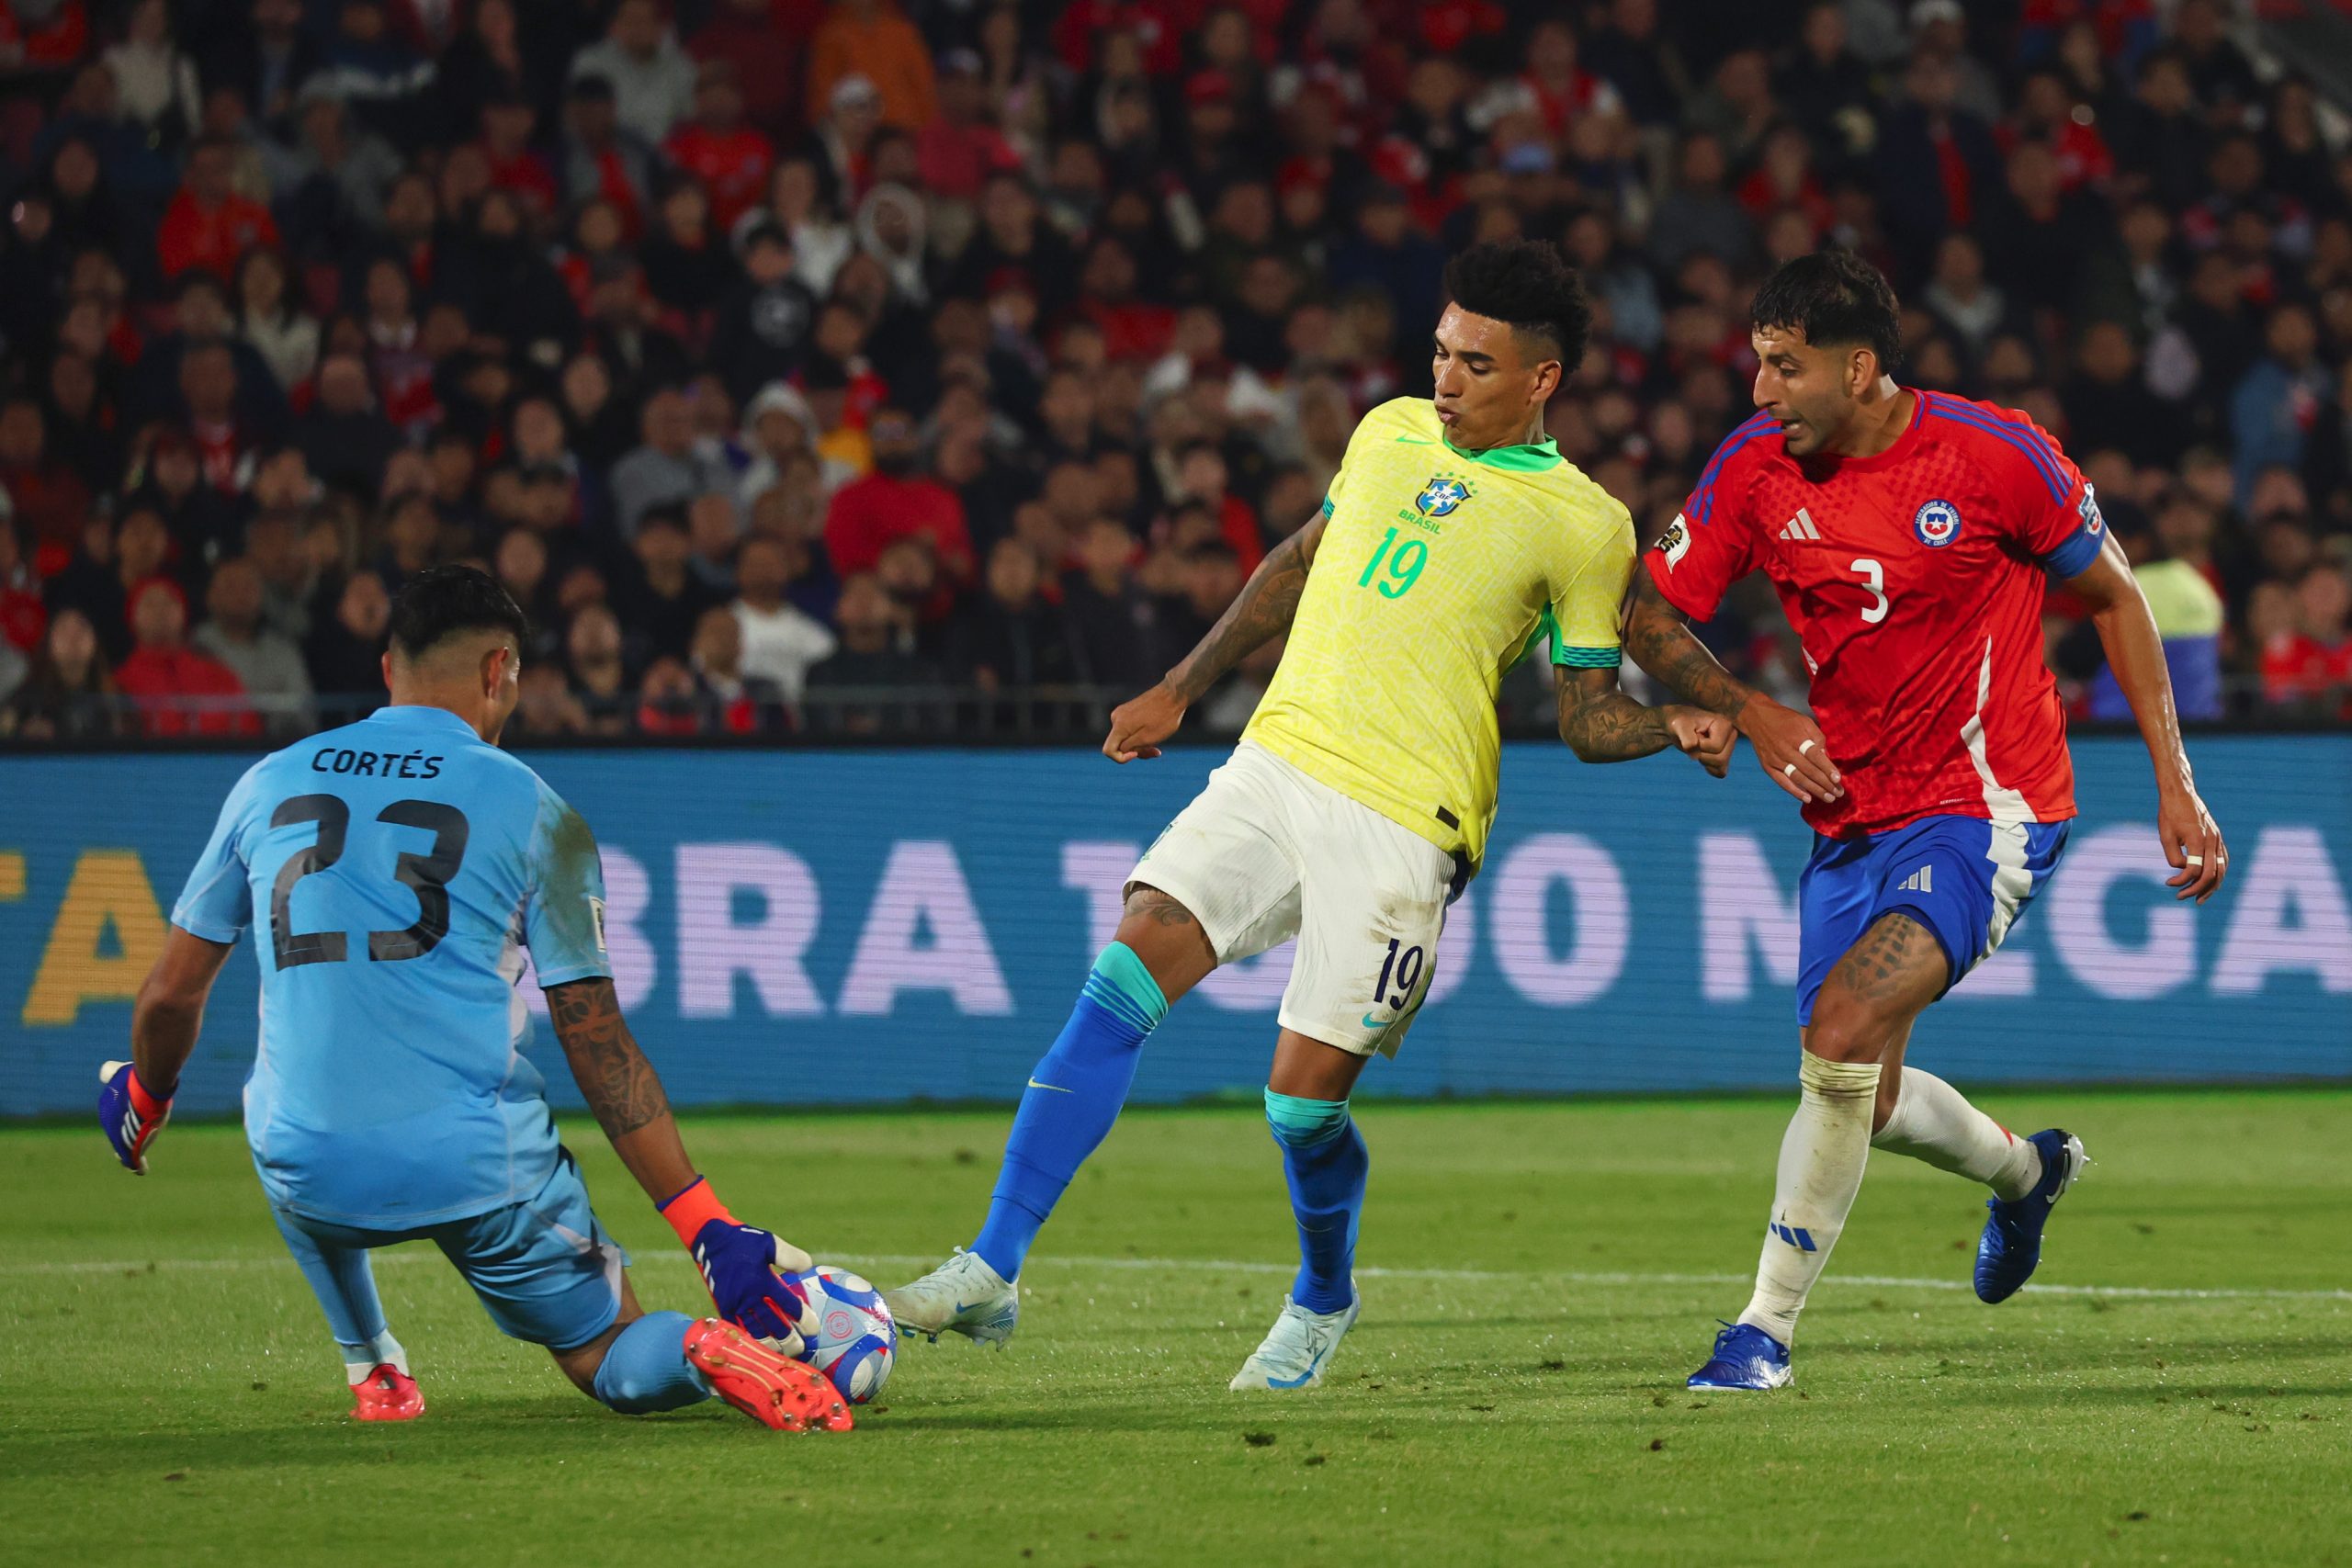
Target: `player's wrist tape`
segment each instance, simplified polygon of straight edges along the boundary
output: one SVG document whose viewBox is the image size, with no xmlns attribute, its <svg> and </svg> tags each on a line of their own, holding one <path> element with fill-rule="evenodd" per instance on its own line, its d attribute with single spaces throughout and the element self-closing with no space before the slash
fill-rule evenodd
<svg viewBox="0 0 2352 1568">
<path fill-rule="evenodd" d="M 141 1080 L 134 1066 L 125 1069 L 125 1083 L 129 1100 L 133 1110 L 143 1122 L 162 1117 L 168 1110 L 172 1097 L 168 1094 L 159 1097 L 152 1093 Z"/>
<path fill-rule="evenodd" d="M 691 1252 L 697 1236 L 705 1225 L 716 1219 L 735 1226 L 741 1224 L 717 1198 L 706 1179 L 698 1176 L 692 1184 L 657 1205 L 657 1209 L 671 1224 L 684 1247 Z"/>
</svg>

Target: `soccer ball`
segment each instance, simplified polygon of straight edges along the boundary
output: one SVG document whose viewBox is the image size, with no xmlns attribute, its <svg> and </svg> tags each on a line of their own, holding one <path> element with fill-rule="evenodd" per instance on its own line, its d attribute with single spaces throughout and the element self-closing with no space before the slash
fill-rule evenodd
<svg viewBox="0 0 2352 1568">
<path fill-rule="evenodd" d="M 821 1264 L 809 1273 L 793 1278 L 805 1288 L 819 1318 L 819 1329 L 808 1337 L 804 1359 L 827 1375 L 845 1400 L 854 1404 L 866 1404 L 879 1393 L 893 1368 L 898 1334 L 894 1320 L 877 1291 L 863 1277 L 840 1268 Z"/>
</svg>

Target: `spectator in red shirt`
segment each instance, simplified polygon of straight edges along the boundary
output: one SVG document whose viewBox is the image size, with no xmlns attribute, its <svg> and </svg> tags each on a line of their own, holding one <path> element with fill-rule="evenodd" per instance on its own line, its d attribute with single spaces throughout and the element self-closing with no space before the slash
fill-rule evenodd
<svg viewBox="0 0 2352 1568">
<path fill-rule="evenodd" d="M 0 53 L 15 70 L 60 71 L 75 63 L 85 52 L 89 40 L 88 17 L 81 0 L 51 0 L 39 4 L 27 0 L 0 0 Z"/>
<path fill-rule="evenodd" d="M 824 524 L 825 541 L 834 570 L 842 577 L 874 570 L 885 548 L 900 537 L 918 535 L 931 544 L 944 575 L 967 585 L 976 576 L 976 561 L 962 503 L 954 491 L 921 472 L 915 422 L 905 411 L 885 406 L 875 412 L 868 425 L 875 471 L 845 485 L 832 497 Z"/>
<path fill-rule="evenodd" d="M 1207 440 L 1198 440 L 1183 447 L 1179 457 L 1175 500 L 1193 502 L 1209 509 L 1217 517 L 1222 541 L 1231 548 L 1245 576 L 1255 570 L 1265 551 L 1258 517 L 1249 503 L 1230 491 L 1228 466 L 1216 446 Z"/>
<path fill-rule="evenodd" d="M 21 393 L 0 403 L 0 487 L 17 527 L 23 529 L 37 551 L 43 546 L 69 552 L 80 535 L 92 501 L 85 484 L 49 454 L 46 422 L 39 400 Z"/>
<path fill-rule="evenodd" d="M 39 648 L 49 620 L 46 606 L 35 588 L 35 580 L 23 562 L 21 543 L 15 525 L 0 518 L 0 638 L 28 656 Z"/>
<path fill-rule="evenodd" d="M 805 128 L 797 120 L 800 106 L 801 49 L 808 30 L 796 31 L 784 25 L 768 0 L 718 0 L 709 18 L 687 43 L 688 52 L 700 62 L 727 61 L 737 69 L 746 120 L 772 139 L 786 138 Z"/>
<path fill-rule="evenodd" d="M 235 361 L 226 343 L 214 340 L 190 344 L 181 355 L 177 380 L 189 430 L 197 445 L 206 482 L 223 495 L 242 494 L 252 479 L 247 461 L 254 443 L 254 434 L 239 417 L 237 400 L 239 378 Z"/>
<path fill-rule="evenodd" d="M 186 647 L 187 612 L 182 590 L 170 581 L 156 577 L 139 585 L 131 595 L 130 618 L 135 649 L 115 673 L 117 689 L 138 704 L 144 732 L 151 736 L 259 734 L 258 716 L 244 703 L 243 684 L 228 667 Z M 191 713 L 175 699 L 207 699 L 201 709 Z"/>
<path fill-rule="evenodd" d="M 744 123 L 745 103 L 735 62 L 710 59 L 700 66 L 693 118 L 673 130 L 664 148 L 673 164 L 699 179 L 708 194 L 714 221 L 721 231 L 730 230 L 739 217 L 762 200 L 775 155 L 768 136 Z"/>
<path fill-rule="evenodd" d="M 1171 309 L 1137 298 L 1137 267 L 1133 254 L 1122 240 L 1107 232 L 1095 240 L 1088 252 L 1080 276 L 1080 310 L 1102 333 L 1107 355 L 1113 359 L 1154 360 L 1166 352 L 1173 339 L 1175 313 Z"/>
<path fill-rule="evenodd" d="M 157 240 L 158 257 L 165 276 L 174 278 L 192 267 L 204 267 L 226 281 L 232 274 L 238 258 L 248 250 L 280 243 L 278 231 L 267 209 L 232 189 L 234 149 L 227 140 L 209 137 L 197 142 L 190 152 L 185 184 L 164 212 Z"/>
<path fill-rule="evenodd" d="M 552 214 L 560 200 L 556 181 L 547 164 L 532 144 L 538 117 L 531 102 L 517 94 L 500 93 L 486 100 L 481 114 L 481 139 L 478 144 L 489 164 L 492 186 L 514 193 L 538 219 Z"/>
<path fill-rule="evenodd" d="M 918 133 L 917 147 L 922 185 L 933 197 L 965 201 L 976 199 L 989 174 L 1020 169 L 1020 158 L 987 117 L 988 95 L 978 53 L 958 49 L 947 54 L 938 89 L 939 114 Z"/>
<path fill-rule="evenodd" d="M 2328 705 L 2344 716 L 2352 716 L 2352 580 L 2342 568 L 2324 562 L 2308 567 L 2293 589 L 2292 630 L 2274 633 L 2266 639 L 2260 660 L 2266 700 L 2276 705 Z"/>
<path fill-rule="evenodd" d="M 2086 186 L 2104 187 L 2114 176 L 2114 158 L 2089 115 L 2077 116 L 2078 100 L 2062 70 L 2052 64 L 2038 68 L 2025 78 L 2016 121 L 2001 128 L 2001 141 L 2005 154 L 2022 140 L 2040 140 L 2049 144 L 2057 161 L 2062 190 L 2070 194 Z"/>
</svg>

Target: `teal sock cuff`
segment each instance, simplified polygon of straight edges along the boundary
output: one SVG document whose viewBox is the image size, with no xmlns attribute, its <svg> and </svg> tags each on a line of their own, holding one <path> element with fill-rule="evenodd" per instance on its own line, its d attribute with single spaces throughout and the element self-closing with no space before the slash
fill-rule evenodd
<svg viewBox="0 0 2352 1568">
<path fill-rule="evenodd" d="M 1340 1135 L 1349 1123 L 1349 1101 L 1315 1100 L 1282 1094 L 1269 1088 L 1263 1092 L 1267 1117 L 1276 1138 L 1287 1145 L 1306 1146 L 1317 1145 Z"/>
<path fill-rule="evenodd" d="M 1114 941 L 1098 954 L 1084 987 L 1084 993 L 1100 1005 L 1115 1013 L 1144 1032 L 1153 1031 L 1164 1018 L 1170 1006 L 1161 989 L 1139 956 L 1124 942 Z"/>
</svg>

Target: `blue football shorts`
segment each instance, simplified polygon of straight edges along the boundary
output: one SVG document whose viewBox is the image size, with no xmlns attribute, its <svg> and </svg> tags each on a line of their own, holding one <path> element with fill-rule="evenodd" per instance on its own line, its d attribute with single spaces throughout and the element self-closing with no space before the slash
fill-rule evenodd
<svg viewBox="0 0 2352 1568">
<path fill-rule="evenodd" d="M 409 1230 L 369 1230 L 329 1224 L 277 1208 L 273 1212 L 308 1274 L 312 1267 L 300 1242 L 309 1240 L 322 1253 L 368 1249 L 418 1239 L 433 1241 L 466 1280 L 499 1328 L 512 1337 L 562 1352 L 594 1341 L 612 1325 L 618 1314 L 627 1254 L 600 1229 L 574 1157 L 561 1149 L 554 1171 L 534 1197 L 474 1216 Z"/>
<path fill-rule="evenodd" d="M 1977 818 L 1937 814 L 1879 835 L 1852 839 L 1819 838 L 1799 880 L 1800 951 L 1797 1014 L 1800 1025 L 1809 1024 L 1817 992 L 1835 964 L 1881 916 L 1898 910 L 1932 931 L 1947 958 L 1946 991 L 1995 950 L 2058 864 L 2071 823 L 1996 823 Z"/>
</svg>

